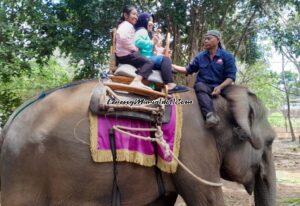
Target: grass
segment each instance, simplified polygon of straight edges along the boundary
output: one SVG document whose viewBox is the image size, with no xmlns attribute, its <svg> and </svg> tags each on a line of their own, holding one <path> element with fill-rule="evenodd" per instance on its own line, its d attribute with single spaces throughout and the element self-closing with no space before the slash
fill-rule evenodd
<svg viewBox="0 0 300 206">
<path fill-rule="evenodd" d="M 270 123 L 273 127 L 279 127 L 284 128 L 285 126 L 285 120 L 283 114 L 280 112 L 275 112 L 270 115 L 269 115 L 268 119 Z M 300 130 L 300 118 L 292 118 L 292 123 L 294 128 L 299 128 Z"/>
<path fill-rule="evenodd" d="M 300 198 L 289 198 L 287 199 L 286 199 L 282 202 L 287 203 L 288 203 L 288 206 L 299 206 L 300 204 Z"/>
<path fill-rule="evenodd" d="M 282 171 L 278 170 L 276 172 L 276 177 L 278 182 L 281 183 L 296 184 L 300 184 L 300 175 L 299 173 L 295 173 L 286 171 Z"/>
<path fill-rule="evenodd" d="M 277 178 L 277 182 L 281 183 L 296 184 L 300 184 L 300 180 L 295 179 L 297 180 L 292 180 L 288 178 Z"/>
</svg>

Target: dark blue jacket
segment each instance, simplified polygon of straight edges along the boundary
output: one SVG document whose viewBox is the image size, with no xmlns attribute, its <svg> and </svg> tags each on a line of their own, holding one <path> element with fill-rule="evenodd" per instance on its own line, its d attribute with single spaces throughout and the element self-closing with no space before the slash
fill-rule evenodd
<svg viewBox="0 0 300 206">
<path fill-rule="evenodd" d="M 235 81 L 237 69 L 235 63 L 235 59 L 233 55 L 225 50 L 219 48 L 216 53 L 216 54 L 213 59 L 214 60 L 210 60 L 210 55 L 208 51 L 204 51 L 199 53 L 188 66 L 187 69 L 187 73 L 190 74 L 197 72 L 198 72 L 196 83 L 201 82 L 214 86 L 214 87 L 220 85 L 226 78 L 230 78 L 234 81 Z"/>
</svg>

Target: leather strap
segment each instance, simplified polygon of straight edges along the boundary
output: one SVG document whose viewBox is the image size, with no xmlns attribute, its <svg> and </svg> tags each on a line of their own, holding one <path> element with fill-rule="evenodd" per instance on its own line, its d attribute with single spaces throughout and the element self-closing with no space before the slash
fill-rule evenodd
<svg viewBox="0 0 300 206">
<path fill-rule="evenodd" d="M 121 195 L 117 182 L 117 173 L 118 175 L 117 168 L 117 160 L 116 162 L 117 157 L 115 141 L 115 136 L 114 131 L 112 128 L 109 130 L 109 134 L 110 144 L 113 160 L 113 176 L 114 174 L 113 181 L 112 198 L 111 206 L 121 206 Z"/>
<path fill-rule="evenodd" d="M 156 158 L 155 171 L 156 177 L 158 188 L 159 193 L 159 197 L 164 196 L 165 196 L 166 191 L 163 180 L 162 175 L 162 173 L 160 169 L 156 166 L 157 164 L 157 159 L 158 161 L 157 155 L 158 157 L 158 151 L 157 146 L 158 146 L 156 142 L 152 142 L 154 148 L 155 158 Z M 151 138 L 155 138 L 155 132 L 150 132 L 150 136 Z"/>
</svg>

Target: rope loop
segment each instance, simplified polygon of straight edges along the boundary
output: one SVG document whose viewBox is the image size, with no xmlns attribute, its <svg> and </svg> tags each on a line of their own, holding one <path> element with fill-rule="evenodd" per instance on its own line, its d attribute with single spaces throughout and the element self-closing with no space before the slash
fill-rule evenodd
<svg viewBox="0 0 300 206">
<path fill-rule="evenodd" d="M 185 171 L 187 172 L 198 181 L 203 184 L 216 187 L 221 187 L 223 184 L 221 182 L 217 183 L 205 180 L 195 174 L 182 163 L 174 154 L 171 150 L 169 145 L 167 143 L 163 137 L 163 133 L 161 128 L 162 127 L 158 126 L 155 128 L 135 128 L 127 127 L 119 125 L 114 125 L 113 128 L 114 130 L 132 137 L 146 141 L 155 142 L 161 146 L 165 152 L 166 156 L 172 156 Z M 134 131 L 155 131 L 155 138 L 151 138 L 150 136 L 146 137 L 139 135 L 133 134 L 123 130 Z"/>
</svg>

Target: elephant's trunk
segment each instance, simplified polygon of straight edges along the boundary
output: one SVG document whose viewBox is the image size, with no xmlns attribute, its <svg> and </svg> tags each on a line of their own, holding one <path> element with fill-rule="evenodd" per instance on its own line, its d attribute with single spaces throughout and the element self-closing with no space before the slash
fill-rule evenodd
<svg viewBox="0 0 300 206">
<path fill-rule="evenodd" d="M 252 146 L 256 149 L 261 149 L 262 145 L 261 140 L 257 137 L 252 135 L 251 132 L 249 116 L 250 111 L 252 111 L 248 101 L 249 99 L 248 93 L 244 92 L 239 92 L 239 90 L 244 90 L 244 88 L 232 88 L 235 90 L 232 92 L 225 92 L 226 99 L 230 101 L 231 106 L 231 110 L 235 119 L 241 130 L 239 133 L 239 135 L 242 139 L 247 140 L 249 141 Z"/>
<path fill-rule="evenodd" d="M 255 206 L 275 206 L 276 198 L 276 178 L 275 169 L 274 165 L 271 151 L 269 151 L 264 153 L 263 158 L 263 162 L 260 167 L 259 171 L 256 175 L 255 182 L 254 194 L 255 200 Z"/>
</svg>

